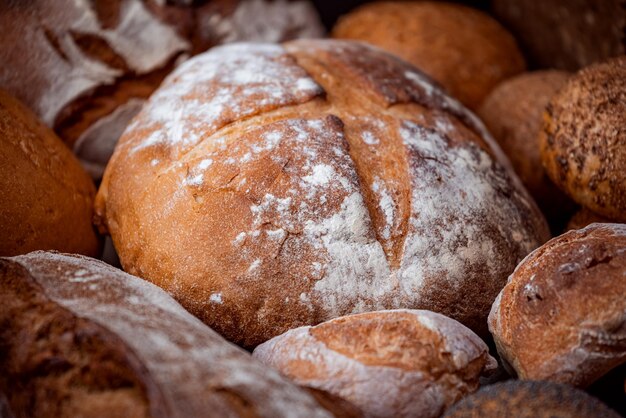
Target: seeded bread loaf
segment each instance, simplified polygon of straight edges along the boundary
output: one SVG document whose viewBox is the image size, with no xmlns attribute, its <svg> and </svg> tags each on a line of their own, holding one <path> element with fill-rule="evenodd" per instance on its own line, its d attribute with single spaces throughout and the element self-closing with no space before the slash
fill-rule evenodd
<svg viewBox="0 0 626 418">
<path fill-rule="evenodd" d="M 191 315 L 159 288 L 96 260 L 79 256 L 45 252 L 35 252 L 27 255 L 0 259 L 0 380 L 0 393 L 4 393 L 8 410 L 18 417 L 48 418 L 65 417 L 103 418 L 108 417 L 186 417 L 332 417 L 310 394 L 285 380 L 253 359 L 248 354 L 227 342 Z"/>
<path fill-rule="evenodd" d="M 46 250 L 52 249 L 80 253 L 96 257 L 101 247 L 92 222 L 95 187 L 91 179 L 71 152 L 55 134 L 40 121 L 21 103 L 0 88 L 0 256 L 23 254 L 37 249 Z"/>
<path fill-rule="evenodd" d="M 126 131 L 108 167 L 97 198 L 98 223 L 111 234 L 125 270 L 162 286 L 189 310 L 230 340 L 251 347 L 299 325 L 314 324 L 349 313 L 394 308 L 424 308 L 447 314 L 480 333 L 486 334 L 486 318 L 491 304 L 516 264 L 548 236 L 545 220 L 478 119 L 407 63 L 365 44 L 343 41 L 314 40 L 280 44 L 239 44 L 215 48 L 184 63 L 170 75 Z"/>
<path fill-rule="evenodd" d="M 67 0 L 0 1 L 0 25 L 2 32 L 0 39 L 0 85 L 25 103 L 71 147 L 95 177 L 100 177 L 118 138 L 146 99 L 179 61 L 218 44 L 237 41 L 276 42 L 302 36 L 315 38 L 323 33 L 315 11 L 307 0 L 206 0 L 196 1 L 110 0 L 79 1 Z"/>
<path fill-rule="evenodd" d="M 360 407 L 366 417 L 395 417 L 438 418 L 447 407 L 478 388 L 480 376 L 496 368 L 496 360 L 489 356 L 486 344 L 466 327 L 442 315 L 428 311 L 412 310 L 394 310 L 365 313 L 338 318 L 312 327 L 308 326 L 291 330 L 260 345 L 254 350 L 253 355 L 264 363 L 275 368 L 298 384 L 322 389 L 348 400 Z"/>
</svg>

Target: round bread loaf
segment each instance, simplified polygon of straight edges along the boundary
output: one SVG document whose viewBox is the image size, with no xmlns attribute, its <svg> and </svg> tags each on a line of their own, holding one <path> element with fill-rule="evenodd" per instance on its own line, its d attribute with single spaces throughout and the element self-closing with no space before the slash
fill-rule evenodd
<svg viewBox="0 0 626 418">
<path fill-rule="evenodd" d="M 218 47 L 185 63 L 170 75 L 126 131 L 107 169 L 97 200 L 98 221 L 110 232 L 124 269 L 163 287 L 193 313 L 230 340 L 251 347 L 297 326 L 317 323 L 350 313 L 395 308 L 423 308 L 443 313 L 486 335 L 486 318 L 492 302 L 519 260 L 547 238 L 546 222 L 479 120 L 434 86 L 412 66 L 360 42 L 320 41 L 296 41 L 285 45 L 245 44 Z"/>
<path fill-rule="evenodd" d="M 511 161 L 515 170 L 551 224 L 553 232 L 560 232 L 575 209 L 573 202 L 550 180 L 542 166 L 538 136 L 542 128 L 543 112 L 552 97 L 565 83 L 569 76 L 567 72 L 547 70 L 523 74 L 504 81 L 489 94 L 479 109 L 478 114 Z"/>
<path fill-rule="evenodd" d="M 415 1 L 411 2 L 382 2 L 366 4 L 339 19 L 332 33 L 333 37 L 365 41 L 395 54 L 408 61 L 440 83 L 454 96 L 471 109 L 477 109 L 489 92 L 501 81 L 525 70 L 525 63 L 513 37 L 496 21 L 486 14 L 474 9 L 456 4 L 441 2 Z"/>
<path fill-rule="evenodd" d="M 52 131 L 46 127 L 23 105 L 0 88 L 0 196 L 0 255 L 16 255 L 39 249 L 54 249 L 96 256 L 99 252 L 100 244 L 92 223 L 95 188 L 90 178 L 70 151 Z"/>
<path fill-rule="evenodd" d="M 2 32 L 0 39 L 0 85 L 26 104 L 71 147 L 94 177 L 100 177 L 123 130 L 145 101 L 177 63 L 189 56 L 219 44 L 244 40 L 274 42 L 300 37 L 315 37 L 324 34 L 316 14 L 308 0 L 287 1 L 249 0 L 187 0 L 163 1 L 141 0 L 99 0 L 85 1 L 63 0 L 0 1 L 0 25 Z"/>
<path fill-rule="evenodd" d="M 543 381 L 527 381 L 512 380 L 487 386 L 461 400 L 447 411 L 442 417 L 447 418 L 500 418 L 505 417 L 528 418 L 587 418 L 592 417 L 619 418 L 619 415 L 601 402 L 584 392 L 567 385 Z"/>
<path fill-rule="evenodd" d="M 594 213 L 588 209 L 584 208 L 581 208 L 572 216 L 568 223 L 566 227 L 566 231 L 573 230 L 581 229 L 593 223 L 610 223 L 610 220 L 603 217 Z"/>
<path fill-rule="evenodd" d="M 501 357 L 524 379 L 550 380 L 585 387 L 616 366 L 626 362 L 626 255 L 626 224 L 593 224 L 581 230 L 570 231 L 550 241 L 530 254 L 516 269 L 495 302 L 489 317 L 489 326 Z"/>
<path fill-rule="evenodd" d="M 624 0 L 540 0 L 491 0 L 492 9 L 497 18 L 511 30 L 520 43 L 526 55 L 535 66 L 543 68 L 555 68 L 575 71 L 582 67 L 616 56 L 626 53 L 626 9 Z"/>
<path fill-rule="evenodd" d="M 439 417 L 445 408 L 478 388 L 480 375 L 497 367 L 496 360 L 489 356 L 487 346 L 480 338 L 461 324 L 442 315 L 428 311 L 412 310 L 395 310 L 358 314 L 335 319 L 313 327 L 302 327 L 289 331 L 258 346 L 253 352 L 253 356 L 301 385 L 322 389 L 348 400 L 360 408 L 366 417 L 397 417 L 430 418 Z"/>
<path fill-rule="evenodd" d="M 548 174 L 556 184 L 578 203 L 607 218 L 626 223 L 626 55 L 612 60 L 583 69 L 570 79 L 566 85 L 554 96 L 546 110 L 543 129 L 540 136 L 542 160 Z"/>
<path fill-rule="evenodd" d="M 126 417 L 130 418 L 275 417 L 308 417 L 329 418 L 333 416 L 316 402 L 313 396 L 252 359 L 249 354 L 227 342 L 187 312 L 161 289 L 99 261 L 80 256 L 43 252 L 35 252 L 23 256 L 0 259 L 0 341 L 0 393 L 5 394 L 7 407 L 17 417 L 47 418 L 68 417 L 101 418 Z"/>
</svg>

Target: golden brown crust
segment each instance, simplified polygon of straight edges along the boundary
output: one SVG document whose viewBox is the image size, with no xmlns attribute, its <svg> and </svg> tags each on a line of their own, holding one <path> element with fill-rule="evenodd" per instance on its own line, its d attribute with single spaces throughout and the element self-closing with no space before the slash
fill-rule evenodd
<svg viewBox="0 0 626 418">
<path fill-rule="evenodd" d="M 464 6 L 446 3 L 421 2 L 385 2 L 367 4 L 342 17 L 333 30 L 333 37 L 365 41 L 389 51 L 408 61 L 443 85 L 451 94 L 472 109 L 476 109 L 491 90 L 501 81 L 523 71 L 525 67 L 524 59 L 519 50 L 513 37 L 499 24 L 486 14 Z"/>
<path fill-rule="evenodd" d="M 593 223 L 610 223 L 610 220 L 602 216 L 596 214 L 589 210 L 585 208 L 581 208 L 572 216 L 567 225 L 565 231 L 582 229 Z"/>
<path fill-rule="evenodd" d="M 480 375 L 492 370 L 497 362 L 489 356 L 487 346 L 474 334 L 456 321 L 429 311 L 407 310 L 396 310 L 365 313 L 338 318 L 312 327 L 303 327 L 289 331 L 257 347 L 252 355 L 298 383 L 322 389 L 348 400 L 360 407 L 367 417 L 438 417 L 447 406 L 477 389 Z M 382 387 L 386 396 L 378 396 Z"/>
<path fill-rule="evenodd" d="M 0 255 L 16 255 L 39 249 L 53 249 L 95 256 L 99 253 L 100 244 L 92 225 L 93 203 L 95 188 L 91 180 L 71 152 L 51 130 L 43 125 L 27 108 L 0 89 L 0 190 L 3 197 L 0 207 Z"/>
<path fill-rule="evenodd" d="M 542 161 L 550 178 L 563 190 L 578 203 L 598 214 L 621 222 L 626 221 L 626 149 L 626 67 L 626 55 L 601 64 L 594 65 L 584 69 L 571 78 L 565 86 L 553 97 L 544 115 L 544 123 L 540 138 Z"/>
<path fill-rule="evenodd" d="M 461 400 L 444 414 L 442 418 L 500 418 L 506 416 L 521 418 L 550 418 L 557 417 L 580 418 L 595 417 L 618 418 L 618 414 L 596 399 L 584 392 L 566 385 L 542 381 L 526 381 L 512 380 L 487 386 Z"/>
<path fill-rule="evenodd" d="M 626 281 L 626 224 L 593 224 L 581 230 L 570 231 L 552 240 L 533 252 L 518 266 L 496 301 L 489 316 L 489 325 L 500 354 L 521 378 L 549 380 L 585 387 L 616 366 L 626 362 L 626 301 L 624 294 Z"/>
<path fill-rule="evenodd" d="M 216 48 L 181 65 L 164 83 L 126 132 L 109 165 L 97 198 L 98 222 L 110 231 L 124 268 L 165 288 L 201 319 L 231 340 L 250 347 L 296 326 L 318 323 L 344 314 L 388 308 L 418 307 L 446 313 L 480 333 L 486 333 L 485 317 L 493 299 L 518 261 L 547 237 L 544 220 L 516 178 L 506 168 L 507 163 L 478 119 L 407 63 L 364 44 L 344 41 L 299 41 L 284 45 L 244 44 Z"/>
<path fill-rule="evenodd" d="M 498 142 L 513 165 L 514 169 L 537 203 L 551 225 L 554 232 L 560 232 L 568 218 L 575 209 L 573 202 L 549 179 L 542 166 L 539 143 L 539 134 L 542 128 L 544 110 L 552 97 L 567 81 L 569 74 L 561 71 L 548 70 L 522 74 L 502 82 L 487 96 L 477 113 Z"/>
</svg>

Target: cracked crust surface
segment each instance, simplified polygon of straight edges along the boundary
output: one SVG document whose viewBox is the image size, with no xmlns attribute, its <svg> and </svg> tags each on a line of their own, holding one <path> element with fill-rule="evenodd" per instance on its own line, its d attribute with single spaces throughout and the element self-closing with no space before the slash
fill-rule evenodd
<svg viewBox="0 0 626 418">
<path fill-rule="evenodd" d="M 54 133 L 41 122 L 23 105 L 0 88 L 0 190 L 3 198 L 0 207 L 0 255 L 7 256 L 21 254 L 38 249 L 52 249 L 97 256 L 100 246 L 92 222 L 95 188 L 90 178 L 70 151 Z"/>
<path fill-rule="evenodd" d="M 529 255 L 516 269 L 494 304 L 489 317 L 489 326 L 500 354 L 521 378 L 554 381 L 586 387 L 607 372 L 626 361 L 626 230 L 626 224 L 599 224 L 595 223 L 581 230 L 570 231 L 550 241 Z"/>
<path fill-rule="evenodd" d="M 487 386 L 461 400 L 444 414 L 442 418 L 497 418 L 506 417 L 529 418 L 552 418 L 557 417 L 580 418 L 596 417 L 619 418 L 618 414 L 596 399 L 583 391 L 567 385 L 543 381 L 526 381 L 512 380 Z"/>
<path fill-rule="evenodd" d="M 477 389 L 480 375 L 496 366 L 495 359 L 489 356 L 487 346 L 471 331 L 454 320 L 429 311 L 407 310 L 396 310 L 365 313 L 338 318 L 312 327 L 303 327 L 289 331 L 257 347 L 252 355 L 264 363 L 275 368 L 298 384 L 322 389 L 348 400 L 361 408 L 366 417 L 437 417 L 448 406 Z M 384 397 L 379 394 L 384 387 Z"/>
<path fill-rule="evenodd" d="M 0 312 L 0 391 L 6 395 L 7 408 L 18 417 L 57 417 L 61 416 L 154 418 L 159 417 L 303 417 L 330 418 L 331 414 L 320 407 L 314 397 L 253 360 L 248 353 L 230 344 L 187 312 L 160 288 L 99 261 L 80 256 L 46 252 L 36 252 L 21 256 L 0 259 L 0 298 L 3 308 Z"/>
<path fill-rule="evenodd" d="M 333 30 L 333 37 L 363 41 L 382 48 L 408 61 L 437 81 L 455 97 L 471 109 L 477 109 L 488 94 L 501 81 L 524 71 L 525 61 L 514 39 L 499 23 L 486 14 L 468 7 L 452 3 L 419 1 L 421 2 L 376 2 L 365 5 L 340 18 Z"/>
<path fill-rule="evenodd" d="M 619 222 L 626 222 L 626 116 L 626 55 L 581 70 L 553 97 L 544 114 L 544 122 L 540 137 L 542 161 L 550 178 L 576 202 L 598 214 Z"/>
<path fill-rule="evenodd" d="M 98 195 L 96 209 L 101 227 L 110 232 L 125 270 L 161 285 L 194 314 L 231 340 L 250 347 L 297 326 L 313 324 L 350 313 L 395 308 L 423 308 L 445 313 L 484 335 L 488 308 L 516 263 L 548 237 L 545 221 L 479 120 L 408 64 L 365 44 L 342 41 L 301 41 L 280 45 L 240 44 L 216 48 L 181 65 L 167 80 L 129 127 L 111 160 Z"/>
</svg>

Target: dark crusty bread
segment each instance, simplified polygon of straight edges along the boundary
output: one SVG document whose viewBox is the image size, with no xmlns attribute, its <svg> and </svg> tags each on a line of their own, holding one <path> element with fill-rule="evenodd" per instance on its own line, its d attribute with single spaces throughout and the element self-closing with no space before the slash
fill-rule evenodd
<svg viewBox="0 0 626 418">
<path fill-rule="evenodd" d="M 260 0 L 204 0 L 192 1 L 114 0 L 74 1 L 69 0 L 0 1 L 0 25 L 2 32 L 0 39 L 0 85 L 24 102 L 70 146 L 96 177 L 101 175 L 119 136 L 145 100 L 179 61 L 215 45 L 242 40 L 276 42 L 303 36 L 314 37 L 323 33 L 312 5 L 305 0 L 291 2 Z"/>
<path fill-rule="evenodd" d="M 50 249 L 79 253 L 94 256 L 98 256 L 100 244 L 92 223 L 95 186 L 72 153 L 54 133 L 41 122 L 23 105 L 0 88 L 0 256 L 16 255 L 39 249 L 45 250 Z"/>
<path fill-rule="evenodd" d="M 518 175 L 537 203 L 551 225 L 553 233 L 559 234 L 576 206 L 549 178 L 542 166 L 539 142 L 539 134 L 543 125 L 543 113 L 551 98 L 567 81 L 569 74 L 562 71 L 549 70 L 525 73 L 502 82 L 489 94 L 479 109 L 478 114 L 511 161 Z"/>
<path fill-rule="evenodd" d="M 266 369 L 243 351 L 228 343 L 191 315 L 159 288 L 96 260 L 79 256 L 45 252 L 35 252 L 27 255 L 0 259 L 0 390 L 6 396 L 8 407 L 17 417 L 49 418 L 66 417 L 102 418 L 109 417 L 185 417 L 332 417 L 307 392 L 286 381 L 273 371 Z"/>
<path fill-rule="evenodd" d="M 542 161 L 550 178 L 576 202 L 598 214 L 619 222 L 626 222 L 626 56 L 622 56 L 600 64 L 596 64 L 583 69 L 569 79 L 565 86 L 553 97 L 544 114 L 544 123 L 540 138 Z"/>
<path fill-rule="evenodd" d="M 586 208 L 581 208 L 571 217 L 566 227 L 565 231 L 581 229 L 593 223 L 610 223 L 610 220 L 597 214 Z"/>
<path fill-rule="evenodd" d="M 313 327 L 308 326 L 291 330 L 260 345 L 253 351 L 253 356 L 282 373 L 299 384 L 319 388 L 350 401 L 361 409 L 366 417 L 390 418 L 394 417 L 431 418 L 439 417 L 445 408 L 478 388 L 480 376 L 496 368 L 496 360 L 489 356 L 487 346 L 479 337 L 458 322 L 439 314 L 428 311 L 412 310 L 394 310 L 363 313 L 334 319 Z"/>
<path fill-rule="evenodd" d="M 525 70 L 525 61 L 512 36 L 493 18 L 478 10 L 450 2 L 417 1 L 407 2 L 391 1 L 366 4 L 340 18 L 332 33 L 333 37 L 364 41 L 393 53 L 406 60 L 436 80 L 451 94 L 471 109 L 477 109 L 487 95 L 497 84 Z"/>
<path fill-rule="evenodd" d="M 517 38 L 532 65 L 542 68 L 555 68 L 574 71 L 580 68 L 608 58 L 626 53 L 626 0 L 491 0 L 493 12 Z"/>
<path fill-rule="evenodd" d="M 422 308 L 444 313 L 484 335 L 489 307 L 517 262 L 549 236 L 544 218 L 479 120 L 406 62 L 366 44 L 346 41 L 308 40 L 284 44 L 240 44 L 217 47 L 182 64 L 166 80 L 126 131 L 107 169 L 96 201 L 98 221 L 110 232 L 125 270 L 162 286 L 193 313 L 230 340 L 250 347 L 292 328 L 351 313 L 394 308 Z"/>
<path fill-rule="evenodd" d="M 626 362 L 626 224 L 592 224 L 582 230 L 570 231 L 552 240 L 533 252 L 519 264 L 495 302 L 489 317 L 489 326 L 501 356 L 523 379 L 550 380 L 585 387 L 615 367 Z"/>
<path fill-rule="evenodd" d="M 483 387 L 475 393 L 463 399 L 444 413 L 443 418 L 502 418 L 506 417 L 517 418 L 589 418 L 593 417 L 612 418 L 619 418 L 619 415 L 601 402 L 584 392 L 567 385 L 543 381 L 529 381 L 512 380 Z"/>
</svg>

